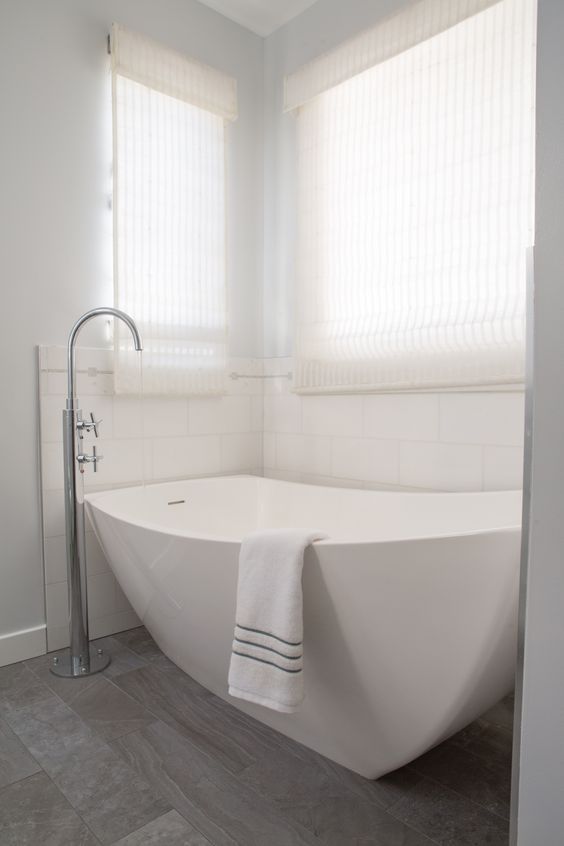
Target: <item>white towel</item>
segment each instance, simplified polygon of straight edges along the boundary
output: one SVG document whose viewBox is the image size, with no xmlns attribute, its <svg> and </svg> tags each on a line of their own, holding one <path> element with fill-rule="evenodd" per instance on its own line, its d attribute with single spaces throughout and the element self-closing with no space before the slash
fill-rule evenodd
<svg viewBox="0 0 564 846">
<path fill-rule="evenodd" d="M 323 533 L 299 529 L 279 529 L 254 532 L 243 540 L 240 551 L 235 634 L 233 643 L 229 675 L 229 694 L 286 713 L 296 712 L 304 698 L 303 663 L 303 616 L 302 575 L 304 552 L 309 544 L 324 537 Z"/>
</svg>

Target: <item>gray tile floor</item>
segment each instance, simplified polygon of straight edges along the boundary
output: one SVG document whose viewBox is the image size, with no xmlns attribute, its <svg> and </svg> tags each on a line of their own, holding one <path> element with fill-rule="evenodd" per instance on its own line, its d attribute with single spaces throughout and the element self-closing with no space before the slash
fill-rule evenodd
<svg viewBox="0 0 564 846">
<path fill-rule="evenodd" d="M 98 641 L 113 657 L 106 673 L 80 680 L 61 680 L 49 673 L 47 656 L 0 669 L 0 846 L 99 846 L 106 843 L 127 846 L 393 846 L 506 846 L 508 835 L 512 710 L 512 700 L 504 700 L 484 717 L 410 765 L 375 782 L 365 780 L 263 726 L 208 692 L 168 661 L 142 627 Z"/>
</svg>

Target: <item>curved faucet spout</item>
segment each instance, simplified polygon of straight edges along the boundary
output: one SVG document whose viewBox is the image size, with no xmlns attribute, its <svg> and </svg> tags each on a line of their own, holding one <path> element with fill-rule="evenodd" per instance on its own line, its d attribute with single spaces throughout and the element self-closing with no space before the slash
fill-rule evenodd
<svg viewBox="0 0 564 846">
<path fill-rule="evenodd" d="M 72 407 L 75 396 L 75 345 L 78 334 L 85 323 L 97 316 L 104 315 L 113 317 L 122 320 L 129 328 L 133 337 L 135 348 L 138 352 L 143 350 L 142 343 L 140 335 L 136 325 L 132 318 L 126 313 L 118 309 L 110 307 L 98 307 L 87 312 L 78 319 L 72 328 L 69 336 L 67 352 L 68 380 L 68 386 L 67 407 Z"/>
</svg>

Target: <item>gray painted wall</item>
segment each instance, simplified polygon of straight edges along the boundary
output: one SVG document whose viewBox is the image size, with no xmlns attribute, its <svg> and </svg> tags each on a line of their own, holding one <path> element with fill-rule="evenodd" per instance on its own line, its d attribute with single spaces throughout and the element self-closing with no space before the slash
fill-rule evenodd
<svg viewBox="0 0 564 846">
<path fill-rule="evenodd" d="M 240 118 L 229 130 L 229 274 L 232 356 L 251 356 L 260 353 L 260 309 L 262 226 L 262 39 L 193 0 L 0 0 L 0 160 L 2 164 L 0 216 L 2 306 L 0 310 L 0 385 L 2 404 L 0 427 L 0 635 L 44 623 L 38 496 L 37 424 L 35 344 L 64 344 L 73 321 L 86 309 L 112 302 L 111 217 L 108 200 L 111 183 L 111 143 L 109 61 L 105 51 L 105 38 L 114 19 L 227 72 L 238 79 Z M 100 337 L 83 335 L 82 341 L 99 342 Z"/>
<path fill-rule="evenodd" d="M 517 825 L 513 831 L 512 843 L 521 846 L 562 846 L 564 839 L 564 509 L 562 492 L 564 476 L 564 394 L 563 383 L 564 345 L 564 188 L 564 3 L 560 0 L 539 0 L 537 91 L 537 152 L 534 341 L 534 386 L 531 520 L 525 615 L 524 665 L 522 697 L 520 762 L 514 788 L 517 804 Z"/>
</svg>

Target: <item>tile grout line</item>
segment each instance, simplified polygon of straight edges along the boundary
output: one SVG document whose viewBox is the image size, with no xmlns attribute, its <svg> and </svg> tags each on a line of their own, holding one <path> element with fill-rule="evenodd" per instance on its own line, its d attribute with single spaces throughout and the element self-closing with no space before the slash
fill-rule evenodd
<svg viewBox="0 0 564 846">
<path fill-rule="evenodd" d="M 429 836 L 412 825 L 397 817 L 391 813 L 390 809 L 396 802 L 392 803 L 392 806 L 384 808 L 379 805 L 376 801 L 373 801 L 367 797 L 366 799 L 367 803 L 374 804 L 382 813 L 399 822 L 407 829 L 423 836 L 434 846 L 442 846 L 439 842 Z M 284 811 L 275 805 L 273 800 L 269 800 L 268 797 L 264 797 L 260 792 L 251 785 L 247 785 L 247 787 L 256 797 L 262 801 L 267 801 L 270 809 L 276 814 L 280 814 L 284 818 Z M 214 760 L 214 764 L 220 767 L 229 775 L 233 775 L 222 763 L 219 759 L 214 759 L 209 753 L 201 751 L 208 757 L 212 758 Z M 303 826 L 304 829 L 309 833 L 320 840 L 320 844 L 326 841 L 325 839 L 318 836 L 315 831 L 311 830 L 305 826 Z M 292 750 L 287 750 L 287 753 L 296 759 L 296 763 L 299 764 L 301 760 Z M 182 812 L 176 809 L 187 821 L 190 824 L 197 828 L 194 822 L 183 815 Z M 253 766 L 259 759 L 242 768 L 241 773 Z M 154 666 L 157 671 L 163 672 L 159 667 L 155 665 L 149 660 L 146 666 Z M 156 718 L 156 722 L 163 723 L 164 725 L 168 725 L 165 721 L 153 714 Z M 140 669 L 142 668 L 138 668 L 127 671 L 119 676 L 136 672 L 136 669 Z M 136 730 L 133 732 L 129 732 L 128 734 L 136 733 L 141 734 L 143 730 Z M 144 706 L 149 713 L 153 713 L 150 708 L 144 705 Z M 197 830 L 206 838 L 206 834 L 199 829 Z M 294 821 L 301 828 L 303 823 Z M 121 688 L 116 684 L 116 688 L 121 691 Z M 421 780 L 423 780 L 424 776 L 421 776 Z M 229 832 L 224 832 L 229 836 Z M 140 657 L 138 653 L 134 653 Z"/>
<path fill-rule="evenodd" d="M 117 637 L 111 635 L 106 637 L 110 638 L 114 637 L 117 645 L 119 646 L 119 651 L 134 656 L 142 662 L 141 667 L 134 667 L 112 677 L 99 674 L 104 678 L 129 699 L 139 705 L 149 714 L 153 717 L 155 722 L 160 722 L 166 725 L 168 724 L 155 714 L 149 707 L 135 699 L 131 694 L 124 690 L 118 685 L 116 680 L 126 675 L 148 667 L 152 667 L 160 674 L 165 674 L 166 670 L 162 669 L 156 661 L 163 653 L 159 651 L 160 655 L 155 655 L 152 659 L 145 656 L 128 645 L 120 641 Z M 474 800 L 445 784 L 439 779 L 421 772 L 415 768 L 408 766 L 408 769 L 418 776 L 421 782 L 426 781 L 438 785 L 448 793 L 458 797 L 470 805 L 480 809 L 480 811 L 492 816 L 504 823 L 508 820 L 500 814 L 491 810 L 481 803 Z M 408 829 L 416 832 L 428 840 L 430 844 L 436 844 L 436 846 L 440 846 L 443 841 L 432 838 L 427 834 L 399 817 L 394 810 L 405 797 L 393 801 L 390 805 L 386 807 L 380 806 L 382 813 L 399 822 Z M 22 744 L 39 767 L 39 772 L 44 773 L 55 786 L 66 802 L 78 816 L 86 827 L 92 834 L 97 843 L 99 842 L 87 823 L 79 812 L 70 802 L 51 776 L 42 766 L 19 736 L 13 730 L 11 726 L 9 726 L 10 731 Z M 70 709 L 86 727 L 90 731 L 94 734 L 98 734 L 95 730 L 91 728 L 81 716 L 76 712 L 71 703 L 67 703 L 59 694 L 50 687 L 48 683 L 43 682 L 35 670 L 24 661 L 18 663 L 27 668 L 38 682 L 46 687 L 51 695 L 61 702 L 66 707 Z M 511 730 L 504 725 L 500 725 L 494 721 L 483 719 L 484 728 L 490 728 L 503 730 L 503 734 L 510 734 Z M 177 809 L 175 809 L 178 813 L 204 837 L 208 842 L 210 838 L 202 831 L 188 818 Z M 212 753 L 202 751 L 206 756 L 211 758 L 224 772 L 231 773 L 220 760 L 215 759 Z M 278 808 L 273 802 L 275 800 L 269 800 L 269 806 L 275 814 L 284 817 L 283 810 Z M 472 757 L 479 762 L 482 757 L 472 750 L 467 748 L 467 745 L 462 745 L 461 748 L 470 753 Z M 134 729 L 114 738 L 118 741 L 120 737 L 125 737 L 135 733 L 142 734 L 143 729 Z M 248 785 L 248 789 L 257 797 L 264 798 L 252 785 Z M 287 749 L 288 753 L 299 763 L 300 759 L 292 749 Z M 99 736 L 103 743 L 113 751 L 111 742 Z M 154 793 L 165 799 L 157 788 L 153 788 L 152 784 L 148 783 Z M 38 774 L 36 773 L 12 783 L 19 783 Z M 316 837 L 318 836 L 304 825 L 304 830 Z M 159 819 L 169 813 L 169 811 L 165 811 L 154 819 Z M 121 837 L 127 837 L 135 832 L 129 832 Z M 243 767 L 243 771 L 254 764 L 250 763 L 245 767 Z M 372 800 L 367 796 L 366 801 L 372 804 Z M 324 842 L 324 838 L 319 837 L 320 842 Z M 251 724 L 248 730 L 252 730 L 253 726 Z M 302 824 L 298 822 L 298 827 L 301 828 Z M 22 705 L 18 710 L 27 706 Z M 95 640 L 101 640 L 106 638 L 99 638 Z M 145 826 L 141 826 L 136 832 Z M 257 761 L 261 760 L 260 755 Z M 193 695 L 197 696 L 196 691 Z M 149 726 L 154 724 L 150 722 Z M 112 842 L 116 844 L 117 840 Z M 134 772 L 134 768 L 130 768 Z"/>
<path fill-rule="evenodd" d="M 171 811 L 175 811 L 189 824 L 194 828 L 196 828 L 191 821 L 186 819 L 178 810 L 171 805 L 171 809 L 164 812 L 150 821 L 144 824 L 139 827 L 106 845 L 107 846 L 114 846 L 122 840 L 142 831 L 145 827 L 161 819 L 165 816 L 171 813 Z M 209 846 L 215 846 L 209 841 L 208 839 Z M 202 834 L 202 836 L 206 836 Z"/>
<path fill-rule="evenodd" d="M 16 736 L 25 747 L 41 769 L 41 770 L 53 784 L 64 800 L 83 823 L 91 834 L 95 841 L 102 846 L 102 842 L 98 839 L 93 831 L 78 809 L 73 806 L 63 792 L 49 772 L 42 767 L 24 741 L 17 735 Z M 70 709 L 85 727 L 89 731 L 93 734 L 109 749 L 112 754 L 116 755 L 109 742 L 90 727 L 86 722 L 74 709 L 71 704 L 66 702 L 59 694 L 41 680 L 32 668 L 28 666 L 27 669 L 33 674 L 40 684 L 44 684 L 55 698 L 66 707 Z M 106 846 L 112 846 L 116 843 L 135 832 L 128 832 L 115 840 Z M 153 790 L 153 786 L 146 782 L 151 789 L 157 796 L 157 792 Z M 101 673 L 100 676 L 106 678 L 106 680 L 110 681 L 110 679 Z M 122 761 L 126 766 L 134 772 L 132 769 L 127 763 Z M 167 811 L 155 818 L 158 819 L 166 813 L 169 813 Z M 126 691 L 120 691 L 127 696 L 130 696 L 124 692 Z M 116 686 L 118 685 L 113 685 L 119 690 L 121 689 Z M 20 662 L 25 666 L 27 666 L 24 662 Z M 133 653 L 139 657 L 140 657 L 137 653 Z M 22 709 L 13 709 L 17 711 Z M 22 708 L 26 708 L 25 704 Z M 129 732 L 126 734 L 130 734 L 133 732 Z M 125 647 L 123 648 L 127 649 L 129 648 Z M 69 681 L 73 681 L 70 678 Z M 12 731 L 11 726 L 10 729 Z"/>
<path fill-rule="evenodd" d="M 18 784 L 40 773 L 44 773 L 49 777 L 45 770 L 22 739 L 16 733 L 8 722 L 3 717 L 2 720 L 8 728 L 10 732 L 24 748 L 39 768 L 39 773 L 34 773 L 3 786 L 0 790 L 0 794 L 5 788 L 9 787 L 13 784 Z M 19 710 L 18 708 L 13 710 Z"/>
<path fill-rule="evenodd" d="M 28 753 L 36 762 L 40 769 L 40 771 L 13 782 L 12 785 L 7 785 L 0 790 L 0 796 L 4 789 L 15 784 L 20 784 L 38 775 L 44 775 L 53 785 L 57 792 L 72 811 L 78 818 L 92 836 L 96 844 L 101 844 L 101 842 L 96 836 L 86 821 L 76 808 L 71 803 L 52 777 L 49 772 L 45 770 L 22 739 L 9 727 L 10 729 L 26 749 Z"/>
<path fill-rule="evenodd" d="M 263 796 L 251 785 L 247 785 L 247 788 L 258 800 L 267 802 L 269 811 L 274 817 L 279 816 L 283 819 L 286 819 L 283 810 L 276 807 L 274 801 Z M 200 748 L 194 741 L 189 738 L 185 738 L 188 744 L 193 745 L 199 752 L 207 757 L 229 777 L 238 777 L 233 773 L 224 765 L 220 759 L 216 758 L 209 752 Z M 207 840 L 210 842 L 210 846 L 214 846 L 205 833 L 197 826 L 195 822 L 189 819 L 177 808 L 174 809 Z M 143 705 L 144 708 L 155 717 L 155 722 L 160 723 L 168 727 L 177 734 L 179 734 L 176 729 L 171 726 L 164 720 L 153 713 L 149 707 Z M 297 825 L 298 829 L 302 828 L 314 837 L 317 837 L 317 835 L 299 822 L 290 820 L 292 826 Z M 149 659 L 147 661 L 146 666 L 153 666 L 156 671 L 160 673 L 166 672 L 161 669 Z M 240 773 L 257 763 L 258 759 L 241 768 Z M 136 672 L 139 668 L 135 668 L 126 672 L 119 675 L 121 676 Z M 229 832 L 220 826 L 222 831 L 232 840 Z M 141 729 L 134 732 L 129 733 L 143 734 Z M 121 690 L 120 686 L 114 683 L 117 689 Z M 298 764 L 300 760 L 297 756 L 295 756 Z M 139 653 L 135 653 L 139 657 L 143 657 Z M 321 846 L 322 841 L 319 837 Z M 220 823 L 215 824 L 219 826 Z"/>
<path fill-rule="evenodd" d="M 190 745 L 194 746 L 200 753 L 210 759 L 216 767 L 220 768 L 227 777 L 235 778 L 258 761 L 253 762 L 244 767 L 236 774 L 227 769 L 221 761 L 208 752 L 202 749 L 189 738 L 183 738 L 178 731 L 161 718 L 157 717 L 155 722 L 162 724 L 178 735 Z M 283 810 L 276 807 L 274 801 L 263 796 L 251 785 L 245 786 L 259 801 L 267 803 L 268 811 L 275 818 L 279 816 L 286 820 Z M 176 807 L 171 802 L 173 809 L 195 829 L 197 830 L 210 846 L 217 846 L 194 820 L 188 818 L 183 811 Z M 238 841 L 234 841 L 228 829 L 224 828 L 218 821 L 214 821 L 214 825 L 218 827 L 229 840 L 233 842 L 233 846 L 244 846 Z M 317 839 L 317 835 L 300 822 L 290 820 L 293 826 L 297 826 L 298 830 L 302 828 Z M 171 801 L 162 794 L 151 783 L 151 788 L 158 792 L 167 801 Z M 209 775 L 202 776 L 202 781 L 210 782 Z M 143 730 L 135 730 L 134 734 L 141 735 Z M 181 793 L 186 796 L 182 788 L 178 787 Z M 323 842 L 320 837 L 320 846 Z M 160 672 L 159 667 L 154 668 Z"/>
</svg>

